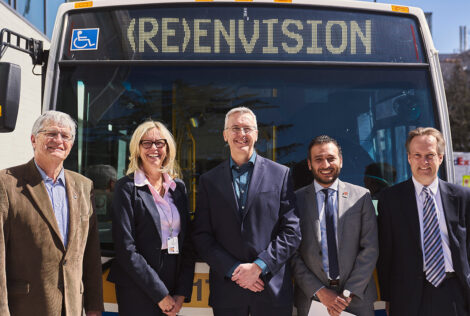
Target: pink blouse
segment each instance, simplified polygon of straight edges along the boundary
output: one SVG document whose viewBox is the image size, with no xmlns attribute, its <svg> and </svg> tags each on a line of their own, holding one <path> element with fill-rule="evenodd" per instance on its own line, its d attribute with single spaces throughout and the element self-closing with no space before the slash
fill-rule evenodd
<svg viewBox="0 0 470 316">
<path fill-rule="evenodd" d="M 142 170 L 139 169 L 135 171 L 134 178 L 134 184 L 137 186 L 142 186 L 147 185 L 151 192 L 160 216 L 162 242 L 161 249 L 168 249 L 167 240 L 168 238 L 178 236 L 181 229 L 180 215 L 171 195 L 168 190 L 174 191 L 176 188 L 176 183 L 168 174 L 164 173 L 163 178 L 164 195 L 162 197 L 150 183 Z"/>
</svg>

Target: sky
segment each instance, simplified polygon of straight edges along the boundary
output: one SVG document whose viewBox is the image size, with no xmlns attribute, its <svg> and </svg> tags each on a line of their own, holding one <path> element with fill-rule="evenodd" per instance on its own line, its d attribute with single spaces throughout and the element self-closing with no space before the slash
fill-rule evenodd
<svg viewBox="0 0 470 316">
<path fill-rule="evenodd" d="M 417 7 L 421 8 L 425 12 L 432 12 L 432 33 L 434 44 L 440 54 L 453 53 L 458 52 L 459 46 L 459 25 L 467 25 L 467 34 L 470 33 L 470 0 L 377 0 L 377 2 Z M 470 37 L 467 36 L 467 49 L 470 49 Z"/>
</svg>

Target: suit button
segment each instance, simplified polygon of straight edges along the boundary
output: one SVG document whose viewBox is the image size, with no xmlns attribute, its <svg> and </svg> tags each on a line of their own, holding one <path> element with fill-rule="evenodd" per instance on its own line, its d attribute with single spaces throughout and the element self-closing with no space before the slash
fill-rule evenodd
<svg viewBox="0 0 470 316">
<path fill-rule="evenodd" d="M 66 258 L 65 260 L 64 258 L 63 265 L 65 266 L 67 262 Z"/>
<path fill-rule="evenodd" d="M 319 251 L 319 255 L 322 256 L 322 251 Z"/>
<path fill-rule="evenodd" d="M 64 289 L 64 286 L 61 282 L 58 286 L 59 289 L 62 290 Z"/>
</svg>

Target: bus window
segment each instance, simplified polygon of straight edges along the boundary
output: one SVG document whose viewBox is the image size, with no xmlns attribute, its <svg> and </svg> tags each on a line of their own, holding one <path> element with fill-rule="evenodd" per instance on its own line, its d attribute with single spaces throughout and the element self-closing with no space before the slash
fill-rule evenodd
<svg viewBox="0 0 470 316">
<path fill-rule="evenodd" d="M 76 146 L 67 162 L 71 167 L 86 170 L 90 165 L 107 164 L 115 167 L 119 176 L 124 175 L 127 164 L 129 135 L 140 122 L 147 119 L 156 119 L 166 123 L 173 132 L 178 146 L 178 157 L 189 192 L 195 199 L 197 176 L 210 169 L 228 157 L 228 150 L 222 138 L 225 113 L 234 106 L 247 106 L 252 108 L 258 117 L 259 139 L 256 148 L 260 154 L 293 168 L 296 188 L 312 182 L 306 163 L 308 143 L 314 137 L 324 133 L 336 138 L 343 148 L 344 160 L 342 179 L 359 185 L 363 184 L 365 167 L 375 161 L 387 162 L 397 170 L 397 181 L 403 181 L 410 176 L 404 144 L 407 132 L 418 126 L 435 126 L 435 119 L 427 71 L 423 69 L 336 67 L 155 67 L 100 67 L 100 72 L 93 72 L 90 67 L 63 67 L 60 83 L 59 109 L 71 113 L 81 109 L 76 115 L 83 118 L 83 148 Z M 84 83 L 84 90 L 76 89 L 78 80 Z M 80 100 L 86 100 L 84 106 L 78 106 Z"/>
</svg>

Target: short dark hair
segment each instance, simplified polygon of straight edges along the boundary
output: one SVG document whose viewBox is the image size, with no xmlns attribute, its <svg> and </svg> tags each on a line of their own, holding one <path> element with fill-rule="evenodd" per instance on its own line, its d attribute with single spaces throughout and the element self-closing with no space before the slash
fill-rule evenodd
<svg viewBox="0 0 470 316">
<path fill-rule="evenodd" d="M 310 160 L 310 156 L 311 148 L 316 145 L 319 145 L 329 143 L 333 143 L 338 149 L 339 156 L 342 157 L 342 151 L 341 147 L 337 141 L 337 140 L 327 135 L 321 135 L 316 137 L 311 140 L 308 148 L 308 152 L 307 156 L 308 160 Z"/>
</svg>

